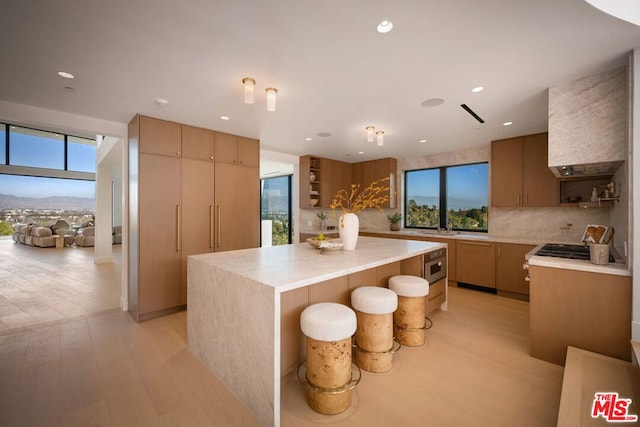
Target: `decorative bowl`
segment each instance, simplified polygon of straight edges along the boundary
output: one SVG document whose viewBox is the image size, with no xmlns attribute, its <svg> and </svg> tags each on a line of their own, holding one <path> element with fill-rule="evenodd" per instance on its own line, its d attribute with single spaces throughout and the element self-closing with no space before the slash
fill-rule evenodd
<svg viewBox="0 0 640 427">
<path fill-rule="evenodd" d="M 328 239 L 319 240 L 315 238 L 307 238 L 306 240 L 308 244 L 317 249 L 321 249 L 321 245 L 326 247 L 331 246 L 335 246 L 336 243 L 338 243 L 342 246 L 342 242 L 338 238 Z"/>
<path fill-rule="evenodd" d="M 310 202 L 311 206 L 316 206 L 318 202 L 318 199 L 310 199 Z"/>
</svg>

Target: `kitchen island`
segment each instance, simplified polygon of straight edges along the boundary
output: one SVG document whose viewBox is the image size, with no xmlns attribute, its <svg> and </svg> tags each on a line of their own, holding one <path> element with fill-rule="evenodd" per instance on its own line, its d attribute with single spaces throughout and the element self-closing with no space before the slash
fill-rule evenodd
<svg viewBox="0 0 640 427">
<path fill-rule="evenodd" d="M 280 392 L 281 376 L 292 370 L 303 358 L 303 338 L 299 329 L 299 313 L 309 304 L 328 301 L 348 304 L 350 292 L 353 288 L 364 285 L 383 286 L 390 276 L 397 274 L 420 274 L 423 254 L 445 247 L 442 243 L 364 237 L 360 237 L 356 250 L 322 253 L 306 244 L 287 245 L 192 256 L 188 257 L 188 295 L 187 326 L 189 347 L 205 364 L 246 405 L 255 413 L 263 425 L 278 426 L 280 422 Z M 446 298 L 442 308 L 446 310 Z"/>
</svg>

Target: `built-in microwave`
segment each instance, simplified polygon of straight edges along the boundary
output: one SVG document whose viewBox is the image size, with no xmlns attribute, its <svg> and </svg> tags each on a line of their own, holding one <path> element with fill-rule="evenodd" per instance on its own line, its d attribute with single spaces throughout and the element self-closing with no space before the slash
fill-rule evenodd
<svg viewBox="0 0 640 427">
<path fill-rule="evenodd" d="M 424 255 L 424 266 L 423 277 L 428 281 L 430 285 L 441 279 L 446 277 L 447 262 L 446 255 L 446 248 L 441 248 L 428 253 Z"/>
</svg>

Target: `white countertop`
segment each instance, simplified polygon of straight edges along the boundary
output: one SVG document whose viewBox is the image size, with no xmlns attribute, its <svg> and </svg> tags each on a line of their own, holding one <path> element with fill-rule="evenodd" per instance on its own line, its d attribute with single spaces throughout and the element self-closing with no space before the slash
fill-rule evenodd
<svg viewBox="0 0 640 427">
<path fill-rule="evenodd" d="M 360 236 L 355 250 L 321 253 L 306 243 L 268 247 L 190 256 L 191 259 L 229 271 L 238 275 L 275 288 L 277 292 L 282 292 L 387 264 L 420 255 L 446 246 L 446 244 L 413 240 L 389 239 Z"/>
<path fill-rule="evenodd" d="M 541 246 L 541 244 L 528 253 L 525 257 L 529 265 L 572 270 L 623 276 L 630 276 L 632 275 L 624 262 L 611 263 L 604 265 L 598 265 L 586 260 L 578 260 L 554 257 L 542 256 L 538 256 L 534 255 Z"/>
</svg>

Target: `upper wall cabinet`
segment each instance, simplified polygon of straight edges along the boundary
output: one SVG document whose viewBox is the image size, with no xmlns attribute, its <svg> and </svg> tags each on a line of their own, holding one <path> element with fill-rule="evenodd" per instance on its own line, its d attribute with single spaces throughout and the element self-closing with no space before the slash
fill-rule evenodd
<svg viewBox="0 0 640 427">
<path fill-rule="evenodd" d="M 299 190 L 300 198 L 299 202 L 300 208 L 305 209 L 314 207 L 329 208 L 333 197 L 340 189 L 349 189 L 352 181 L 351 168 L 351 164 L 330 159 L 306 155 L 299 158 L 300 168 L 300 186 Z"/>
<path fill-rule="evenodd" d="M 395 208 L 397 204 L 396 183 L 397 159 L 387 158 L 352 164 L 320 157 L 307 155 L 300 157 L 300 208 L 305 209 L 313 207 L 329 208 L 333 197 L 339 190 L 344 189 L 349 192 L 352 184 L 359 184 L 362 190 L 373 182 L 386 177 L 390 178 L 390 182 L 382 184 L 390 187 L 389 194 L 390 200 L 384 204 L 382 208 Z"/>
<path fill-rule="evenodd" d="M 558 180 L 549 169 L 547 165 L 548 148 L 547 141 L 547 133 L 538 134 L 493 141 L 491 147 L 491 204 L 495 207 L 546 207 L 558 205 Z"/>
<path fill-rule="evenodd" d="M 141 153 L 154 154 L 177 157 L 181 157 L 181 125 L 177 123 L 162 120 L 144 116 L 139 116 L 140 123 L 139 134 L 139 150 Z"/>
<path fill-rule="evenodd" d="M 215 161 L 219 163 L 225 163 L 232 164 L 255 167 L 259 167 L 259 141 L 254 139 L 247 138 L 219 132 L 215 132 Z"/>
<path fill-rule="evenodd" d="M 389 187 L 389 199 L 381 208 L 397 208 L 397 188 L 396 184 L 397 164 L 397 160 L 393 158 L 383 158 L 374 160 L 356 163 L 352 164 L 353 176 L 353 182 L 360 185 L 361 190 L 365 188 L 375 181 L 388 177 L 389 181 L 382 184 Z"/>
<path fill-rule="evenodd" d="M 184 125 L 182 125 L 182 157 L 195 160 L 214 161 L 214 132 L 210 130 Z"/>
</svg>

